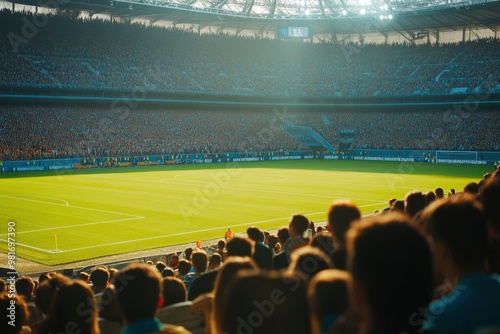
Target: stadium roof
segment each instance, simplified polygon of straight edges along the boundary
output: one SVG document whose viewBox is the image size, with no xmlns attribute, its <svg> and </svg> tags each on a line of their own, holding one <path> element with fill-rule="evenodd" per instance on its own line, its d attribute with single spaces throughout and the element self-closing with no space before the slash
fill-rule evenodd
<svg viewBox="0 0 500 334">
<path fill-rule="evenodd" d="M 201 26 L 215 26 L 223 28 L 232 28 L 240 30 L 249 29 L 258 31 L 275 30 L 280 26 L 310 27 L 316 33 L 329 33 L 344 34 L 378 32 L 399 32 L 445 30 L 460 30 L 464 28 L 485 28 L 497 31 L 500 26 L 500 0 L 494 0 L 65 0 L 41 2 L 37 0 L 13 0 L 17 3 L 38 6 L 42 3 L 63 10 L 70 9 L 88 11 L 92 14 L 105 14 L 129 18 L 143 18 L 153 21 L 166 20 L 178 24 L 191 24 Z"/>
</svg>

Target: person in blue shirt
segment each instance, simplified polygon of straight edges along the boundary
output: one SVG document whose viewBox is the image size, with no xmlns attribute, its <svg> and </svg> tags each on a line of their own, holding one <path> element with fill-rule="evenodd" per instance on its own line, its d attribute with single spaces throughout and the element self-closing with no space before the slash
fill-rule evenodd
<svg viewBox="0 0 500 334">
<path fill-rule="evenodd" d="M 424 211 L 419 224 L 423 227 L 430 238 L 434 257 L 435 268 L 446 284 L 452 286 L 452 291 L 431 303 L 426 312 L 424 322 L 424 329 L 437 333 L 448 334 L 474 333 L 487 328 L 500 328 L 500 276 L 487 274 L 485 263 L 488 250 L 488 235 L 487 220 L 480 205 L 473 198 L 466 195 L 457 195 L 446 201 L 435 203 Z"/>
</svg>

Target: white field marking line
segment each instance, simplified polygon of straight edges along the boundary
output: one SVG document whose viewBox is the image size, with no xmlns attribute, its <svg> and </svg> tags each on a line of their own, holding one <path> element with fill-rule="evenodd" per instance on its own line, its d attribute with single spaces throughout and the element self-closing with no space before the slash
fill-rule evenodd
<svg viewBox="0 0 500 334">
<path fill-rule="evenodd" d="M 16 234 L 25 234 L 29 233 L 46 231 L 64 229 L 69 228 L 86 226 L 97 225 L 116 222 L 120 222 L 124 221 L 133 220 L 143 219 L 146 217 L 141 216 L 137 216 L 139 217 L 127 218 L 112 220 L 100 221 L 98 222 L 86 223 L 71 225 L 62 226 L 56 227 L 45 228 L 33 230 L 26 231 L 16 232 Z M 3 236 L 8 234 L 0 234 L 0 236 Z"/>
<path fill-rule="evenodd" d="M 141 241 L 151 240 L 163 238 L 183 235 L 201 232 L 206 232 L 214 230 L 219 230 L 241 226 L 245 226 L 262 223 L 286 219 L 290 218 L 290 216 L 284 217 L 264 220 L 231 225 L 229 226 L 223 226 L 193 231 L 183 232 L 173 234 L 169 234 L 151 237 L 129 240 L 122 241 L 104 244 L 82 247 L 72 249 L 64 250 L 58 250 L 58 252 L 70 252 L 83 250 L 95 248 L 100 247 L 111 246 L 130 243 Z M 321 212 L 318 212 L 305 214 L 305 216 L 313 216 L 322 214 L 326 214 L 326 210 Z M 377 203 L 360 206 L 357 207 L 362 207 L 373 206 L 386 203 L 385 201 Z"/>
<path fill-rule="evenodd" d="M 49 250 L 48 250 L 32 246 L 24 244 L 23 244 L 16 242 L 16 246 L 20 246 L 25 247 L 30 249 L 34 249 L 34 250 L 46 253 L 53 253 Z M 7 240 L 0 239 L 0 241 L 7 243 Z"/>
<path fill-rule="evenodd" d="M 64 205 L 55 203 L 36 200 L 19 197 L 4 195 L 0 195 L 0 197 L 22 200 L 40 203 L 45 204 L 60 206 L 63 206 L 71 208 L 81 209 L 85 210 L 101 212 L 128 216 L 139 218 L 139 217 L 143 218 L 142 216 L 125 213 L 99 209 L 84 207 L 72 205 Z"/>
</svg>

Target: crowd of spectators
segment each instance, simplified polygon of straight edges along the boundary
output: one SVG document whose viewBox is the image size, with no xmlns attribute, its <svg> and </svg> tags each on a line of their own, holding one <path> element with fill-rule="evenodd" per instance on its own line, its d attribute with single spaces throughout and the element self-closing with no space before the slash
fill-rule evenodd
<svg viewBox="0 0 500 334">
<path fill-rule="evenodd" d="M 218 242 L 209 253 L 199 247 L 167 256 L 168 262 L 131 263 L 121 271 L 97 265 L 90 273 L 80 272 L 77 278 L 71 279 L 56 273 L 44 273 L 36 280 L 23 276 L 7 282 L 0 280 L 0 314 L 4 320 L 0 324 L 1 333 L 49 334 L 72 331 L 83 334 L 178 333 L 232 333 L 363 334 L 386 333 L 471 334 L 500 333 L 500 220 L 500 167 L 495 172 L 485 174 L 480 181 L 467 183 L 461 191 L 445 191 L 441 188 L 425 192 L 411 191 L 401 200 L 391 199 L 388 207 L 362 217 L 358 206 L 350 200 L 338 200 L 329 205 L 326 226 L 316 225 L 300 214 L 291 215 L 289 226 L 280 229 L 277 236 L 250 226 L 244 234 L 234 235 Z M 283 254 L 285 263 L 278 266 L 276 259 Z"/>
<path fill-rule="evenodd" d="M 334 147 L 338 146 L 340 129 L 355 129 L 356 133 L 352 148 L 363 149 L 475 150 L 500 151 L 499 113 L 483 111 L 455 113 L 441 112 L 363 112 L 341 111 L 330 112 L 310 111 L 306 112 L 286 111 L 277 116 L 275 111 L 197 110 L 153 110 L 94 107 L 52 107 L 6 106 L 0 108 L 0 161 L 64 158 L 80 158 L 179 154 L 194 153 L 199 154 L 237 152 L 256 152 L 309 150 L 283 129 L 282 125 L 297 125 L 309 127 L 321 135 Z"/>
<path fill-rule="evenodd" d="M 490 93 L 500 91 L 500 41 L 496 39 L 485 39 L 452 44 L 434 45 L 371 45 L 310 43 L 237 37 L 224 35 L 203 35 L 172 29 L 121 24 L 99 20 L 84 20 L 52 15 L 36 18 L 30 13 L 14 13 L 4 9 L 0 13 L 0 35 L 10 37 L 0 40 L 0 86 L 35 86 L 113 89 L 170 92 L 174 91 L 230 95 L 305 96 L 325 97 L 436 95 L 453 93 L 456 88 L 462 93 Z M 26 22 L 46 22 L 31 36 L 23 38 Z"/>
</svg>

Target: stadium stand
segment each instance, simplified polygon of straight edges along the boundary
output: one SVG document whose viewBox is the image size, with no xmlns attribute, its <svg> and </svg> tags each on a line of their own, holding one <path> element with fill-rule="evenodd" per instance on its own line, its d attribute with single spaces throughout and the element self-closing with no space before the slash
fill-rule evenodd
<svg viewBox="0 0 500 334">
<path fill-rule="evenodd" d="M 60 16 L 50 16 L 38 19 L 51 22 L 37 32 L 36 38 L 21 42 L 2 38 L 0 53 L 3 60 L 0 66 L 1 86 L 64 87 L 73 88 L 122 89 L 135 90 L 145 95 L 149 91 L 207 93 L 221 95 L 342 97 L 365 96 L 396 96 L 489 93 L 500 92 L 499 74 L 500 42 L 494 39 L 484 39 L 462 43 L 437 45 L 364 45 L 361 51 L 346 55 L 341 46 L 325 43 L 294 43 L 272 40 L 234 37 L 223 35 L 203 35 L 171 29 L 120 24 L 98 20 L 77 20 Z M 13 13 L 3 9 L 0 13 L 0 35 L 22 31 L 23 17 L 33 20 L 30 13 Z M 56 32 L 65 31 L 64 36 Z"/>
<path fill-rule="evenodd" d="M 45 107 L 18 106 L 0 108 L 0 120 L 5 125 L 0 136 L 0 160 L 32 160 L 64 158 L 85 158 L 199 153 L 252 152 L 309 150 L 276 124 L 271 135 L 262 137 L 261 130 L 269 128 L 275 115 L 269 112 L 235 111 L 157 110 L 132 110 L 124 117 L 113 110 L 102 107 Z M 448 114 L 406 111 L 394 112 L 355 112 L 341 111 L 333 113 L 313 111 L 302 113 L 288 111 L 290 122 L 310 127 L 332 143 L 338 143 L 340 129 L 355 128 L 358 132 L 352 146 L 359 149 L 420 149 L 475 150 L 500 151 L 500 135 L 496 126 L 500 123 L 500 113 L 492 111 L 476 111 L 473 116 L 467 114 L 458 120 L 450 122 Z"/>
</svg>

